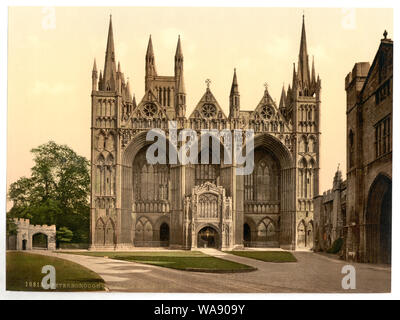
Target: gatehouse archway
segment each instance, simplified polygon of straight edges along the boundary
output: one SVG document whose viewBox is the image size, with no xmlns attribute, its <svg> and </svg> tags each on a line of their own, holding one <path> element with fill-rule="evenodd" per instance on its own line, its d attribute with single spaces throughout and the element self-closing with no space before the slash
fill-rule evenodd
<svg viewBox="0 0 400 320">
<path fill-rule="evenodd" d="M 203 228 L 198 232 L 198 237 L 197 242 L 198 248 L 218 248 L 220 247 L 219 242 L 219 235 L 217 231 L 212 227 L 211 226 L 207 226 Z"/>
<path fill-rule="evenodd" d="M 392 224 L 391 226 L 392 214 L 391 206 L 392 198 L 392 183 L 390 178 L 380 173 L 375 179 L 370 188 L 367 205 L 366 214 L 366 228 L 365 232 L 366 244 L 366 262 L 390 264 L 391 262 L 391 236 Z"/>
</svg>

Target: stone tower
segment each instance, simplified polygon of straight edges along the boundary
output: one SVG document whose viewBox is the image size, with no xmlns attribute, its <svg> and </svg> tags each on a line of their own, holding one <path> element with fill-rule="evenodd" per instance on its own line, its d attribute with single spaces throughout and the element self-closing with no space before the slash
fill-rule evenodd
<svg viewBox="0 0 400 320">
<path fill-rule="evenodd" d="M 280 109 L 293 124 L 293 133 L 297 141 L 294 153 L 296 172 L 296 216 L 295 221 L 296 229 L 297 247 L 306 246 L 309 241 L 312 241 L 311 234 L 309 231 L 313 229 L 312 223 L 313 217 L 313 197 L 319 194 L 319 174 L 320 126 L 321 84 L 320 78 L 316 76 L 314 63 L 314 59 L 312 60 L 311 73 L 309 66 L 304 15 L 303 16 L 300 46 L 297 69 L 293 65 L 293 75 L 292 86 L 289 86 L 285 97 L 284 88 L 282 90 L 280 105 Z M 307 238 L 307 233 L 310 233 Z"/>
</svg>

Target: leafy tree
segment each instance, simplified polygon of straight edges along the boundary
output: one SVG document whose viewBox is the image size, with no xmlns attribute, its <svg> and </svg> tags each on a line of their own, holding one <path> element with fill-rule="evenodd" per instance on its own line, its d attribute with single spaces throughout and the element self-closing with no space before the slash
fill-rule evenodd
<svg viewBox="0 0 400 320">
<path fill-rule="evenodd" d="M 16 235 L 17 234 L 17 230 L 18 228 L 16 224 L 10 214 L 7 213 L 6 218 L 6 235 L 8 236 L 12 235 Z"/>
<path fill-rule="evenodd" d="M 71 241 L 73 237 L 73 232 L 66 227 L 62 227 L 58 229 L 56 235 L 58 243 L 59 242 L 71 242 Z"/>
<path fill-rule="evenodd" d="M 58 230 L 64 227 L 73 232 L 72 242 L 88 242 L 89 234 L 89 215 L 90 211 L 89 202 L 90 180 L 89 170 L 90 166 L 89 161 L 84 157 L 78 155 L 66 145 L 59 145 L 52 141 L 31 150 L 33 154 L 35 164 L 31 169 L 31 177 L 23 177 L 10 185 L 8 194 L 8 198 L 13 202 L 13 206 L 9 212 L 10 217 L 30 218 L 32 224 L 55 224 Z"/>
</svg>

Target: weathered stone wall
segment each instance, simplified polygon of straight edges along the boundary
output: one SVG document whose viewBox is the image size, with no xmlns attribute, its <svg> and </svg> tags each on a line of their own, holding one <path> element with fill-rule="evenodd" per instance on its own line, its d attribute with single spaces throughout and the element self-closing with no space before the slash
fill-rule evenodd
<svg viewBox="0 0 400 320">
<path fill-rule="evenodd" d="M 370 249 L 377 250 L 378 242 L 376 234 L 379 223 L 372 226 L 366 217 L 368 210 L 368 202 L 370 198 L 373 184 L 380 177 L 384 177 L 391 181 L 392 173 L 392 78 L 393 56 L 392 58 L 393 43 L 390 39 L 386 39 L 386 34 L 381 43 L 371 66 L 367 63 L 356 63 L 352 72 L 345 78 L 345 86 L 347 95 L 347 192 L 346 213 L 347 219 L 345 227 L 346 232 L 345 236 L 346 240 L 345 259 L 367 262 L 378 262 L 366 258 Z M 388 135 L 383 146 L 379 137 L 384 134 Z M 377 129 L 381 124 L 382 129 L 378 135 Z M 371 237 L 375 239 L 371 245 Z M 374 227 L 373 231 L 369 230 Z"/>
<path fill-rule="evenodd" d="M 19 219 L 15 218 L 14 220 L 16 224 L 17 228 L 16 242 L 15 249 L 18 250 L 32 250 L 33 246 L 32 247 L 33 242 L 32 239 L 34 235 L 40 234 L 44 234 L 47 238 L 47 248 L 45 249 L 52 250 L 56 249 L 56 225 L 31 225 L 29 219 Z"/>
</svg>

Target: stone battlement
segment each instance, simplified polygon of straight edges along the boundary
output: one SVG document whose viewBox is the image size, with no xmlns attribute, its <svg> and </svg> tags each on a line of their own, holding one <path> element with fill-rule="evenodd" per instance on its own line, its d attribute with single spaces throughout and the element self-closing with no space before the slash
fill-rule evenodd
<svg viewBox="0 0 400 320">
<path fill-rule="evenodd" d="M 35 229 L 39 230 L 43 230 L 43 229 L 51 231 L 55 231 L 56 230 L 56 226 L 54 225 L 45 225 L 47 224 L 41 225 L 31 225 L 30 223 L 30 219 L 18 218 L 14 218 L 14 220 L 18 227 L 24 228 L 29 228 L 35 230 Z"/>
<path fill-rule="evenodd" d="M 370 67 L 370 63 L 368 62 L 360 62 L 355 64 L 352 71 L 348 73 L 345 79 L 345 88 L 347 89 L 353 81 L 354 79 L 359 78 L 363 78 L 367 77 Z"/>
</svg>

